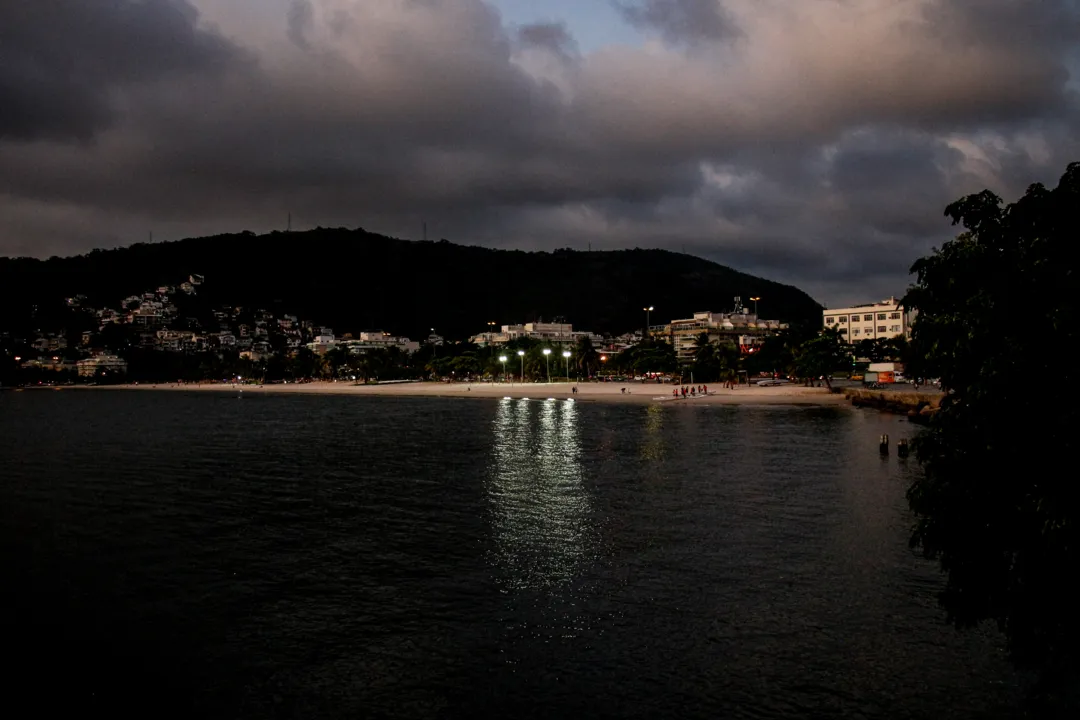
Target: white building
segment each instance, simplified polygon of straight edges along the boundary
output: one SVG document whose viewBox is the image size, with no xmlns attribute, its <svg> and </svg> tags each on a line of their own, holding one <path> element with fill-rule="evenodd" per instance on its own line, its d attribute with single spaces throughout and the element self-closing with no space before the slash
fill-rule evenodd
<svg viewBox="0 0 1080 720">
<path fill-rule="evenodd" d="M 775 320 L 761 319 L 755 313 L 747 312 L 737 303 L 736 312 L 726 313 L 707 311 L 695 312 L 692 318 L 676 319 L 666 325 L 650 327 L 650 334 L 656 337 L 663 337 L 673 344 L 680 361 L 692 361 L 697 341 L 701 333 L 707 333 L 712 344 L 725 342 L 739 347 L 741 351 L 748 352 L 759 344 L 767 336 L 787 327 L 785 323 Z"/>
<path fill-rule="evenodd" d="M 849 343 L 854 343 L 868 339 L 891 338 L 903 335 L 910 340 L 911 324 L 914 319 L 914 314 L 906 310 L 894 296 L 880 302 L 835 309 L 827 309 L 823 311 L 823 327 L 828 328 L 837 328 Z"/>
<path fill-rule="evenodd" d="M 420 343 L 401 336 L 395 336 L 383 331 L 359 332 L 359 337 L 343 340 L 339 344 L 344 345 L 351 354 L 360 355 L 374 349 L 384 349 L 394 347 L 406 353 L 416 352 L 420 348 Z"/>
<path fill-rule="evenodd" d="M 128 363 L 120 357 L 113 355 L 102 355 L 98 356 L 79 360 L 77 363 L 78 374 L 83 377 L 93 377 L 97 375 L 99 371 L 111 373 L 123 374 L 127 372 Z"/>
<path fill-rule="evenodd" d="M 587 337 L 595 344 L 603 341 L 602 337 L 593 333 L 584 331 L 574 331 L 572 325 L 568 323 L 527 323 L 520 325 L 503 325 L 499 332 L 482 333 L 469 338 L 472 343 L 481 346 L 504 344 L 522 338 L 527 338 L 548 344 L 565 345 L 575 344 L 581 337 Z"/>
<path fill-rule="evenodd" d="M 318 335 L 313 342 L 307 344 L 306 347 L 317 354 L 323 355 L 335 348 L 337 344 L 335 337 L 332 335 Z"/>
</svg>

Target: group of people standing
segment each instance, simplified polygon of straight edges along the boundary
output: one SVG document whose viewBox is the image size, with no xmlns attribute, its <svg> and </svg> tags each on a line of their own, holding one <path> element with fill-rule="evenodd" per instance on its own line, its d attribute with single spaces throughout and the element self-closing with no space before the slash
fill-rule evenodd
<svg viewBox="0 0 1080 720">
<path fill-rule="evenodd" d="M 699 386 L 688 386 L 677 387 L 673 389 L 673 397 L 678 398 L 682 398 L 702 396 L 706 396 L 708 393 L 708 385 L 701 385 Z"/>
</svg>

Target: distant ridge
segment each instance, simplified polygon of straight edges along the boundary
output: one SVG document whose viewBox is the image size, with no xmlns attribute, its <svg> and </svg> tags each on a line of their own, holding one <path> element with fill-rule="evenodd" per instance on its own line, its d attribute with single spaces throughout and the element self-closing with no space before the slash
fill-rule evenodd
<svg viewBox="0 0 1080 720">
<path fill-rule="evenodd" d="M 129 295 L 180 282 L 194 272 L 207 278 L 199 293 L 210 303 L 287 311 L 343 332 L 378 328 L 423 339 L 432 329 L 453 340 L 487 330 L 487 322 L 506 324 L 564 317 L 577 328 L 618 334 L 644 326 L 643 306 L 654 305 L 651 321 L 655 324 L 703 310 L 730 310 L 734 297 L 760 297 L 760 315 L 787 321 L 820 320 L 821 306 L 798 288 L 763 279 L 702 259 L 663 250 L 646 250 L 525 252 L 458 245 L 445 241 L 404 241 L 360 230 L 318 228 L 304 232 L 240 233 L 133 246 L 64 258 L 0 258 L 0 330 L 28 323 L 46 330 L 52 314 L 61 312 L 64 299 L 81 293 L 97 304 L 113 306 Z"/>
</svg>

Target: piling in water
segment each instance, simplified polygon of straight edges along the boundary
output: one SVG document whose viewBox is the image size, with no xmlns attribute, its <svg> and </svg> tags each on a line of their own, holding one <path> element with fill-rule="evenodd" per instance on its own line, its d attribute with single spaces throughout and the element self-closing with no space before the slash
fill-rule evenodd
<svg viewBox="0 0 1080 720">
<path fill-rule="evenodd" d="M 897 449 L 898 457 L 903 458 L 908 457 L 909 453 L 909 447 L 907 439 L 901 439 L 898 443 Z"/>
</svg>

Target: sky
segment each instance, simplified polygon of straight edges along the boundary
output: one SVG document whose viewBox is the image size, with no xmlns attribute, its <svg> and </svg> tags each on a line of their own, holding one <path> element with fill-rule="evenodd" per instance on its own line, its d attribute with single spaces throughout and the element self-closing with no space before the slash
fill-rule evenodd
<svg viewBox="0 0 1080 720">
<path fill-rule="evenodd" d="M 429 238 L 492 247 L 531 249 L 656 247 L 685 252 L 804 289 L 827 306 L 873 301 L 905 292 L 912 262 L 957 233 L 942 212 L 953 200 L 988 188 L 1010 202 L 1035 181 L 1054 187 L 1068 163 L 1080 158 L 1080 0 L 94 0 L 0 1 L 0 255 L 63 256 L 98 248 L 229 232 L 283 229 L 291 212 L 293 228 L 353 226 L 404 238 L 418 238 L 426 222 Z"/>
</svg>

